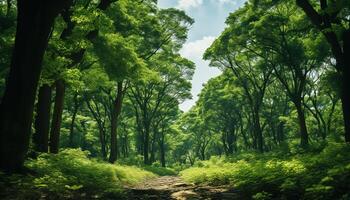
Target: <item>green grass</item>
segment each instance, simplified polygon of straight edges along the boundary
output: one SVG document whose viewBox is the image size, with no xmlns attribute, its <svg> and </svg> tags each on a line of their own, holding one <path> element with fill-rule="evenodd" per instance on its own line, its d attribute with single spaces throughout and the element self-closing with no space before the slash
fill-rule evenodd
<svg viewBox="0 0 350 200">
<path fill-rule="evenodd" d="M 315 151 L 301 154 L 291 154 L 287 152 L 285 154 L 277 153 L 258 154 L 250 153 L 240 155 L 236 158 L 223 158 L 213 157 L 211 160 L 197 163 L 197 166 L 185 170 L 179 173 L 187 182 L 208 184 L 213 185 L 229 185 L 239 191 L 242 196 L 248 199 L 328 199 L 350 199 L 350 145 L 332 143 L 319 152 Z"/>
<path fill-rule="evenodd" d="M 170 168 L 159 167 L 155 166 L 144 166 L 143 169 L 147 171 L 151 172 L 160 176 L 173 176 L 177 175 L 177 172 L 174 170 Z"/>
<path fill-rule="evenodd" d="M 137 167 L 153 173 L 160 176 L 172 176 L 177 175 L 179 171 L 176 170 L 170 167 L 161 167 L 161 165 L 159 161 L 155 162 L 151 165 L 145 165 L 143 160 L 143 156 L 137 155 L 130 155 L 129 157 L 125 158 L 120 158 L 118 161 L 119 164 L 130 166 L 137 166 Z"/>
<path fill-rule="evenodd" d="M 147 179 L 158 176 L 148 171 L 136 167 L 130 166 L 115 165 L 88 158 L 88 153 L 77 149 L 66 149 L 56 155 L 48 154 L 42 154 L 35 160 L 29 160 L 25 165 L 30 169 L 34 171 L 34 175 L 27 176 L 17 175 L 8 176 L 2 175 L 0 179 L 0 190 L 5 191 L 2 197 L 0 193 L 0 199 L 6 198 L 27 199 L 39 199 L 40 196 L 45 195 L 55 196 L 58 198 L 74 198 L 74 195 L 82 195 L 100 197 L 105 199 L 109 197 L 119 197 L 123 195 L 123 186 L 135 184 Z M 12 194 L 16 190 L 16 194 Z M 82 198 L 84 197 L 75 197 Z"/>
</svg>

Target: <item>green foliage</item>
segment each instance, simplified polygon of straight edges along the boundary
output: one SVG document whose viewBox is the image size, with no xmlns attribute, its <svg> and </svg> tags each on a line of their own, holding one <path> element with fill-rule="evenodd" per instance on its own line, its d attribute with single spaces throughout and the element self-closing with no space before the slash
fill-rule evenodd
<svg viewBox="0 0 350 200">
<path fill-rule="evenodd" d="M 258 154 L 245 154 L 230 158 L 220 158 L 214 157 L 207 161 L 201 162 L 195 167 L 184 170 L 180 174 L 186 181 L 196 183 L 205 183 L 213 185 L 217 185 L 228 184 L 237 189 L 247 198 L 260 199 L 269 199 L 270 197 L 288 199 L 333 199 L 344 198 L 349 195 L 350 159 L 349 152 L 350 146 L 345 144 L 331 143 L 328 146 L 319 152 L 312 152 L 301 154 L 297 154 L 286 156 L 282 156 L 273 152 L 264 155 Z"/>
<path fill-rule="evenodd" d="M 40 195 L 40 193 L 57 195 L 61 198 L 66 198 L 77 193 L 81 194 L 84 193 L 89 196 L 97 195 L 100 196 L 119 196 L 123 194 L 123 185 L 132 185 L 156 176 L 155 174 L 139 168 L 130 166 L 116 165 L 106 163 L 93 159 L 88 159 L 89 153 L 86 151 L 82 151 L 78 149 L 64 149 L 58 155 L 46 154 L 42 154 L 36 159 L 27 161 L 26 165 L 29 169 L 34 171 L 34 175 L 27 177 L 14 175 L 6 178 L 10 180 L 0 180 L 1 184 L 10 183 L 14 189 L 18 189 L 18 195 L 31 195 L 26 193 L 30 190 L 37 191 L 32 195 Z"/>
<path fill-rule="evenodd" d="M 168 168 L 160 167 L 160 164 L 156 165 L 153 164 L 152 166 L 144 166 L 143 169 L 147 171 L 151 172 L 160 176 L 172 176 L 177 174 L 177 172 L 170 168 Z"/>
<path fill-rule="evenodd" d="M 172 175 L 176 175 L 177 173 L 177 171 L 172 168 L 165 167 L 161 167 L 161 165 L 159 161 L 155 162 L 151 165 L 148 166 L 143 164 L 143 157 L 139 155 L 132 155 L 127 158 L 122 158 L 118 160 L 118 164 L 126 165 L 131 166 L 136 166 L 144 170 L 160 176 Z"/>
</svg>

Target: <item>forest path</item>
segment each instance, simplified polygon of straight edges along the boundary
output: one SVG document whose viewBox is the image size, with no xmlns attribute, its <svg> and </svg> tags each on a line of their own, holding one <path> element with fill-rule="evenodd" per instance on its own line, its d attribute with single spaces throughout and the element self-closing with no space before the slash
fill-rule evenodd
<svg viewBox="0 0 350 200">
<path fill-rule="evenodd" d="M 174 176 L 162 176 L 157 178 L 149 180 L 130 188 L 127 188 L 128 192 L 128 199 L 143 200 L 161 200 L 165 199 L 182 200 L 212 199 L 216 199 L 229 200 L 239 199 L 239 195 L 225 186 L 219 186 L 217 187 L 200 185 L 188 184 L 182 181 L 180 177 Z"/>
</svg>

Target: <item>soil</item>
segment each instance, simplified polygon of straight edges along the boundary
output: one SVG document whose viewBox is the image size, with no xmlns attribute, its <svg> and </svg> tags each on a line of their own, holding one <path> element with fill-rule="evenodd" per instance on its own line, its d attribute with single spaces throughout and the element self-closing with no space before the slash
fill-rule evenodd
<svg viewBox="0 0 350 200">
<path fill-rule="evenodd" d="M 172 200 L 198 200 L 196 199 L 230 200 L 241 199 L 238 195 L 238 193 L 231 189 L 227 186 L 219 186 L 215 187 L 213 186 L 199 185 L 189 184 L 184 182 L 180 177 L 172 176 L 163 176 L 154 179 L 148 180 L 142 183 L 132 187 L 126 188 L 128 192 L 127 199 L 144 200 Z"/>
</svg>

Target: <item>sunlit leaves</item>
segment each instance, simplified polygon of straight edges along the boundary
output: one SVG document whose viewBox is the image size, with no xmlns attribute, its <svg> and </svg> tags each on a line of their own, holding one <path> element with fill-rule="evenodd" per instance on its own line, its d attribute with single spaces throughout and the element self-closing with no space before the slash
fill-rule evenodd
<svg viewBox="0 0 350 200">
<path fill-rule="evenodd" d="M 134 49 L 133 46 L 130 46 L 128 40 L 124 38 L 118 34 L 106 34 L 100 36 L 99 40 L 95 43 L 95 47 L 94 51 L 101 63 L 104 67 L 108 75 L 113 79 L 121 80 L 122 79 L 132 75 L 137 72 L 139 68 L 145 67 L 144 62 L 139 58 Z"/>
</svg>

